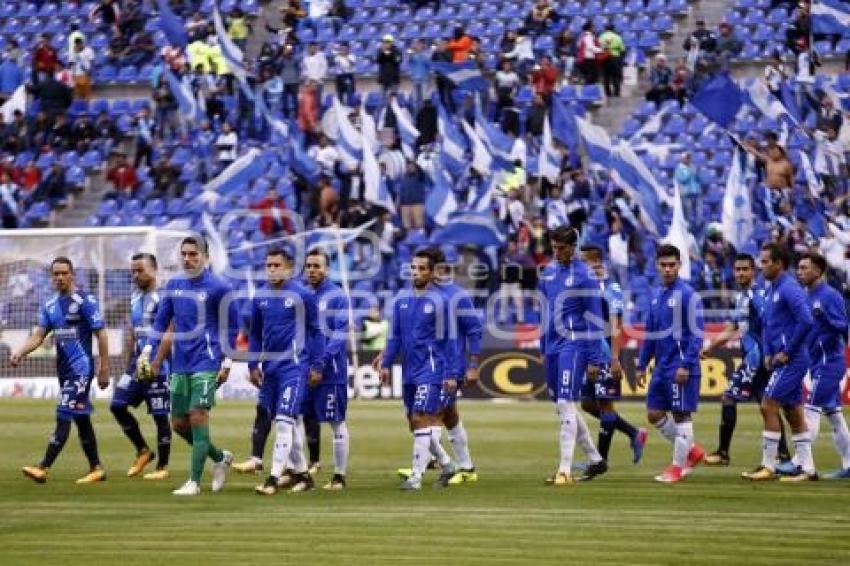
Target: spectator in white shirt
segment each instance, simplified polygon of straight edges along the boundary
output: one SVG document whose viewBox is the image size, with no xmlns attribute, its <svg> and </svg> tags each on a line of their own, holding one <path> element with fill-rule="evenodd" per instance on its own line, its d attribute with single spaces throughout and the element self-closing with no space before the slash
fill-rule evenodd
<svg viewBox="0 0 850 566">
<path fill-rule="evenodd" d="M 354 70 L 357 60 L 356 56 L 350 52 L 350 48 L 348 42 L 342 42 L 339 46 L 339 50 L 334 56 L 334 64 L 336 71 L 336 91 L 340 101 L 345 104 L 349 104 L 351 95 L 355 94 L 356 88 L 354 74 Z"/>
<path fill-rule="evenodd" d="M 335 170 L 336 164 L 339 159 L 339 154 L 335 146 L 329 143 L 328 137 L 321 133 L 318 139 L 318 144 L 311 147 L 307 154 L 316 161 L 320 165 L 322 175 L 332 178 L 335 176 Z"/>
<path fill-rule="evenodd" d="M 229 123 L 225 122 L 222 126 L 221 132 L 217 138 L 215 144 L 218 151 L 218 161 L 221 169 L 225 168 L 236 160 L 238 147 L 238 136 L 232 129 Z"/>
<path fill-rule="evenodd" d="M 68 60 L 74 83 L 75 98 L 79 98 L 89 100 L 91 93 L 91 81 L 90 76 L 95 58 L 95 54 L 91 47 L 86 46 L 83 37 L 78 37 L 74 43 L 74 49 L 68 56 Z"/>
<path fill-rule="evenodd" d="M 302 60 L 302 74 L 305 79 L 313 81 L 321 85 L 327 77 L 328 71 L 328 63 L 325 54 L 318 49 L 318 44 L 314 42 L 310 42 L 308 46 L 308 54 Z"/>
</svg>

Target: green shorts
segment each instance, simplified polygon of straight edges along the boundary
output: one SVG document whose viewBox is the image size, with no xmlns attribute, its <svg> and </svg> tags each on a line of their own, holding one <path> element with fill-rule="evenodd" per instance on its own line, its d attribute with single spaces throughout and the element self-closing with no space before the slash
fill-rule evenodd
<svg viewBox="0 0 850 566">
<path fill-rule="evenodd" d="M 193 374 L 175 373 L 170 374 L 171 408 L 171 414 L 175 417 L 182 417 L 187 415 L 191 409 L 211 409 L 215 404 L 215 395 L 217 383 L 216 372 L 198 372 Z"/>
</svg>

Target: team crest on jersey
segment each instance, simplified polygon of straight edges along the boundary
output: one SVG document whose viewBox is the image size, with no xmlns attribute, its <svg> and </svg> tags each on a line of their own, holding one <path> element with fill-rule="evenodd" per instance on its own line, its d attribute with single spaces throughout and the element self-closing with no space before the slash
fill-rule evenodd
<svg viewBox="0 0 850 566">
<path fill-rule="evenodd" d="M 93 304 L 96 303 L 97 300 L 95 296 L 93 295 L 88 295 L 88 301 Z"/>
<path fill-rule="evenodd" d="M 813 305 L 813 309 L 821 309 L 821 303 L 818 299 L 818 301 L 815 301 Z"/>
<path fill-rule="evenodd" d="M 198 295 L 199 300 L 202 302 L 204 302 L 205 301 L 207 297 L 207 293 L 205 291 L 201 291 Z"/>
<path fill-rule="evenodd" d="M 327 302 L 325 301 L 321 301 L 318 306 L 320 308 L 318 309 L 322 311 L 326 310 L 327 306 Z"/>
<path fill-rule="evenodd" d="M 287 308 L 291 308 L 293 306 L 294 302 L 292 298 L 286 298 L 284 302 L 284 306 Z"/>
<path fill-rule="evenodd" d="M 774 293 L 772 298 L 773 302 L 778 302 L 779 300 L 779 296 L 778 292 L 776 293 Z"/>
<path fill-rule="evenodd" d="M 564 281 L 565 286 L 569 287 L 573 285 L 574 281 L 574 280 L 573 276 L 568 276 Z"/>
<path fill-rule="evenodd" d="M 72 314 L 78 313 L 79 311 L 79 306 L 76 302 L 72 302 L 69 306 L 68 308 L 68 312 Z"/>
<path fill-rule="evenodd" d="M 156 306 L 156 304 L 152 301 L 148 303 L 145 308 L 146 312 L 151 313 L 155 310 Z"/>
<path fill-rule="evenodd" d="M 430 314 L 434 312 L 434 305 L 429 303 L 425 304 L 423 308 L 423 312 L 427 314 Z"/>
<path fill-rule="evenodd" d="M 668 307 L 672 307 L 671 308 L 676 306 L 676 299 L 671 297 L 671 298 L 668 299 L 667 303 Z"/>
</svg>

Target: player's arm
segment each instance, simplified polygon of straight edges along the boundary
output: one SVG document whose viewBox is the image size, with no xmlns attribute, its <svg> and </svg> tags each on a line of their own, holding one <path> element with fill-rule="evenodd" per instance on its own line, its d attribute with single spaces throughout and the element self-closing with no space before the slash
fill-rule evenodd
<svg viewBox="0 0 850 566">
<path fill-rule="evenodd" d="M 684 353 L 684 357 L 677 372 L 677 379 L 683 384 L 689 376 L 689 369 L 694 363 L 698 363 L 703 343 L 704 329 L 703 302 L 699 294 L 694 292 L 690 296 L 687 306 L 688 312 L 686 319 L 688 339 Z"/>
<path fill-rule="evenodd" d="M 724 346 L 730 342 L 741 337 L 738 324 L 732 321 L 727 321 L 724 326 L 724 327 L 714 340 L 708 339 L 700 355 L 704 358 L 715 350 Z"/>
<path fill-rule="evenodd" d="M 623 370 L 620 357 L 622 349 L 620 341 L 620 337 L 622 333 L 623 321 L 623 317 L 621 313 L 612 313 L 610 320 L 611 344 L 611 368 L 612 376 L 616 379 L 622 379 L 623 375 Z"/>
<path fill-rule="evenodd" d="M 385 349 L 381 358 L 381 367 L 380 376 L 383 384 L 388 385 L 390 380 L 390 369 L 396 358 L 400 350 L 401 344 L 401 335 L 399 309 L 399 297 L 397 296 L 393 304 L 392 321 L 390 332 Z"/>
<path fill-rule="evenodd" d="M 654 357 L 656 352 L 656 346 L 655 339 L 650 335 L 656 331 L 655 324 L 655 318 L 653 310 L 650 310 L 645 327 L 645 335 L 639 351 L 639 355 L 637 367 L 637 384 L 640 386 L 644 385 L 646 380 L 646 370 L 649 363 Z"/>
<path fill-rule="evenodd" d="M 109 362 L 108 333 L 105 328 L 100 328 L 94 333 L 97 340 L 98 348 L 98 365 L 97 378 L 98 384 L 101 389 L 106 389 L 109 384 Z"/>
<path fill-rule="evenodd" d="M 334 302 L 334 309 L 329 326 L 330 336 L 325 337 L 324 354 L 322 357 L 322 365 L 327 366 L 335 356 L 346 350 L 349 324 L 348 313 L 348 299 L 341 292 L 339 296 Z"/>
<path fill-rule="evenodd" d="M 229 301 L 225 328 L 222 329 L 219 320 L 219 328 L 215 330 L 220 332 L 224 329 L 225 335 L 225 339 L 229 352 L 236 352 L 236 343 L 239 330 L 239 314 L 238 301 L 234 299 Z M 217 376 L 217 384 L 220 385 L 224 383 L 228 380 L 233 361 L 229 356 L 225 356 L 222 361 Z M 218 296 L 218 303 L 217 307 L 220 307 L 221 301 L 227 299 L 231 292 L 235 291 L 234 287 L 226 282 L 221 281 L 217 290 Z"/>
<path fill-rule="evenodd" d="M 150 359 L 151 354 L 155 351 L 154 359 L 150 364 L 152 370 L 160 368 L 168 353 L 159 347 L 165 336 L 165 334 L 171 325 L 174 313 L 173 301 L 170 292 L 170 285 L 167 285 L 164 295 L 159 303 L 156 315 L 152 324 L 152 330 L 140 355 L 139 363 L 143 364 Z"/>
<path fill-rule="evenodd" d="M 468 362 L 465 380 L 467 385 L 473 385 L 478 381 L 479 377 L 478 368 L 480 363 L 481 345 L 483 330 L 482 318 L 479 312 L 475 307 L 470 296 L 464 293 L 458 302 L 458 318 L 460 334 L 460 339 L 466 341 L 468 356 Z"/>
<path fill-rule="evenodd" d="M 777 353 L 777 357 L 784 355 L 785 360 L 776 360 L 783 363 L 796 354 L 806 343 L 813 324 L 813 320 L 811 310 L 804 292 L 795 290 L 788 291 L 786 286 L 783 292 L 791 312 L 795 313 L 795 320 L 793 332 L 790 339 L 785 345 L 781 352 Z"/>
<path fill-rule="evenodd" d="M 124 334 L 124 339 L 123 346 L 125 354 L 125 375 L 131 375 L 132 373 L 133 365 L 135 361 L 135 340 L 136 342 L 135 331 L 133 325 L 129 324 Z"/>
<path fill-rule="evenodd" d="M 32 332 L 22 346 L 10 354 L 10 364 L 14 367 L 18 367 L 29 354 L 41 346 L 49 331 L 49 327 L 39 325 L 34 327 Z"/>
<path fill-rule="evenodd" d="M 303 296 L 305 323 L 305 338 L 309 369 L 309 382 L 311 386 L 316 386 L 321 382 L 324 365 L 324 360 L 323 351 L 326 347 L 325 340 L 319 321 L 319 313 L 315 297 L 306 292 Z"/>
<path fill-rule="evenodd" d="M 604 329 L 598 326 L 603 319 L 601 292 L 597 282 L 588 275 L 586 278 L 583 286 L 585 294 L 583 298 L 583 302 L 585 310 L 585 316 L 588 323 L 588 332 L 593 335 L 599 336 L 600 334 L 604 336 Z M 589 364 L 587 368 L 587 375 L 589 379 L 593 380 L 597 377 L 600 366 L 608 362 L 607 353 L 600 348 L 591 347 L 589 350 Z"/>
<path fill-rule="evenodd" d="M 827 293 L 820 312 L 814 311 L 812 316 L 818 316 L 822 317 L 833 331 L 839 336 L 846 337 L 848 333 L 848 321 L 845 307 L 842 297 L 836 293 Z"/>
<path fill-rule="evenodd" d="M 541 319 L 539 329 L 539 347 L 541 359 L 541 363 L 545 360 L 546 352 L 546 342 L 549 319 L 552 315 L 546 295 L 545 290 L 544 278 L 541 276 L 538 282 L 537 288 L 539 295 L 543 298 L 541 306 Z"/>
<path fill-rule="evenodd" d="M 251 383 L 258 387 L 262 384 L 262 371 L 260 367 L 260 363 L 263 349 L 262 341 L 263 335 L 263 322 L 262 309 L 259 308 L 258 300 L 255 297 L 250 304 L 250 320 L 248 337 L 249 347 L 249 352 L 248 365 Z"/>
</svg>

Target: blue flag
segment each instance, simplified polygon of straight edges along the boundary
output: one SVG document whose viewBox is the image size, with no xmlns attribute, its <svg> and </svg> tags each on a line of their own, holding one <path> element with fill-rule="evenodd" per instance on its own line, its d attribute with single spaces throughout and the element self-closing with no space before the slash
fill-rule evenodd
<svg viewBox="0 0 850 566">
<path fill-rule="evenodd" d="M 850 6 L 845 2 L 837 0 L 814 0 L 811 4 L 810 13 L 810 17 L 812 32 L 818 34 L 831 34 L 835 35 L 842 34 L 850 30 Z"/>
<path fill-rule="evenodd" d="M 785 108 L 788 114 L 790 114 L 793 119 L 798 122 L 802 119 L 801 112 L 793 89 L 789 81 L 783 81 L 781 84 L 781 101 Z"/>
<path fill-rule="evenodd" d="M 440 158 L 441 162 L 446 166 L 452 175 L 459 176 L 466 168 L 466 153 L 468 146 L 466 140 L 455 124 L 451 120 L 442 104 L 438 102 L 438 129 L 441 137 Z"/>
<path fill-rule="evenodd" d="M 627 145 L 621 144 L 611 155 L 610 169 L 613 180 L 627 193 L 632 200 L 638 204 L 642 222 L 651 233 L 661 237 L 664 224 L 661 209 L 661 203 L 674 204 L 673 199 L 667 198 L 657 181 L 645 165 Z"/>
<path fill-rule="evenodd" d="M 291 162 L 293 171 L 311 184 L 315 184 L 318 180 L 320 175 L 321 169 L 318 163 L 313 159 L 303 150 L 299 141 L 294 139 L 290 142 L 291 156 Z"/>
<path fill-rule="evenodd" d="M 552 101 L 551 124 L 551 131 L 552 137 L 560 142 L 561 144 L 570 149 L 571 153 L 575 152 L 579 137 L 576 121 L 576 117 L 569 106 L 564 104 L 557 96 L 553 96 Z"/>
<path fill-rule="evenodd" d="M 212 191 L 223 194 L 232 193 L 246 186 L 264 174 L 270 159 L 269 155 L 263 153 L 256 149 L 251 149 L 232 163 L 217 176 L 204 186 L 204 191 Z"/>
<path fill-rule="evenodd" d="M 431 67 L 434 72 L 444 76 L 458 89 L 468 91 L 477 91 L 486 89 L 490 86 L 484 77 L 477 63 L 472 61 L 462 62 L 463 63 L 441 62 L 431 62 Z"/>
<path fill-rule="evenodd" d="M 691 104 L 710 120 L 725 130 L 734 122 L 736 116 L 744 101 L 743 93 L 736 83 L 731 79 L 728 73 L 718 73 L 703 84 L 690 100 Z"/>
<path fill-rule="evenodd" d="M 506 242 L 506 231 L 504 226 L 489 213 L 471 212 L 464 212 L 453 215 L 444 228 L 433 235 L 432 242 L 439 244 L 455 244 L 466 245 L 470 244 L 482 247 L 503 247 Z"/>
<path fill-rule="evenodd" d="M 158 0 L 158 4 L 160 27 L 172 47 L 183 49 L 188 45 L 188 34 L 186 31 L 183 20 L 173 12 L 167 0 Z"/>
<path fill-rule="evenodd" d="M 194 94 L 187 84 L 180 80 L 170 69 L 165 69 L 165 75 L 170 89 L 179 107 L 180 113 L 184 120 L 191 122 L 197 121 L 203 119 L 203 114 Z"/>
<path fill-rule="evenodd" d="M 445 168 L 442 163 L 436 162 L 433 173 L 433 185 L 427 197 L 425 204 L 426 214 L 433 220 L 435 224 L 442 226 L 448 222 L 450 215 L 456 211 L 458 207 L 457 202 L 452 186 L 452 181 L 448 176 Z"/>
</svg>

